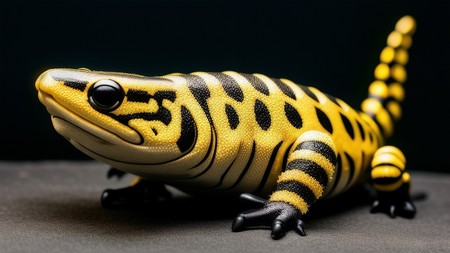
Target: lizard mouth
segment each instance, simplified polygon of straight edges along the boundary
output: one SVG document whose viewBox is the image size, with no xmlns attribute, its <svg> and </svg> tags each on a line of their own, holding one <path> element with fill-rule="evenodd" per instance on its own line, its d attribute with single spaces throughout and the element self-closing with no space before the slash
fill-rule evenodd
<svg viewBox="0 0 450 253">
<path fill-rule="evenodd" d="M 197 126 L 191 115 L 188 111 L 182 112 L 182 120 L 181 125 L 182 133 L 175 145 L 181 153 L 177 155 L 169 156 L 163 154 L 159 155 L 149 155 L 151 148 L 147 151 L 147 147 L 141 145 L 144 139 L 141 135 L 135 132 L 136 136 L 122 136 L 107 130 L 72 112 L 56 101 L 52 96 L 39 90 L 39 99 L 46 107 L 51 116 L 52 122 L 55 129 L 58 133 L 64 137 L 73 145 L 88 155 L 109 162 L 133 165 L 160 165 L 169 163 L 180 159 L 193 150 L 196 143 L 198 131 Z M 131 151 L 135 154 L 129 155 Z"/>
<path fill-rule="evenodd" d="M 44 104 L 52 118 L 52 122 L 55 128 L 55 130 L 63 136 L 71 141 L 76 141 L 77 134 L 81 133 L 95 138 L 104 143 L 114 143 L 126 141 L 132 144 L 140 144 L 143 142 L 143 138 L 135 131 L 131 129 L 129 131 L 122 133 L 114 133 L 95 124 L 72 112 L 61 104 L 56 101 L 52 96 L 40 90 L 38 96 L 42 104 Z"/>
</svg>

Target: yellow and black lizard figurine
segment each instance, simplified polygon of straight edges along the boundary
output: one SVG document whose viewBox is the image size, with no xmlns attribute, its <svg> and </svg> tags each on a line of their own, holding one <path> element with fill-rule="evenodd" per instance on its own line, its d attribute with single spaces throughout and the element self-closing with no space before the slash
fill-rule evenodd
<svg viewBox="0 0 450 253">
<path fill-rule="evenodd" d="M 163 185 L 170 185 L 192 194 L 240 195 L 241 199 L 256 203 L 257 208 L 237 215 L 232 225 L 233 232 L 256 227 L 270 227 L 274 239 L 282 238 L 289 229 L 305 235 L 301 218 L 316 201 L 337 195 L 362 182 L 370 180 L 378 196 L 372 207 L 372 212 L 384 212 L 392 216 L 414 217 L 416 211 L 409 194 L 410 176 L 405 170 L 405 156 L 394 146 L 384 146 L 385 140 L 392 134 L 394 124 L 401 116 L 400 102 L 404 99 L 403 83 L 406 79 L 405 65 L 408 61 L 408 51 L 415 28 L 415 20 L 410 16 L 403 16 L 387 38 L 387 45 L 381 52 L 379 65 L 375 69 L 375 81 L 369 86 L 369 96 L 362 104 L 360 111 L 353 109 L 342 100 L 324 93 L 315 88 L 296 84 L 290 80 L 271 78 L 261 74 L 246 74 L 228 71 L 219 73 L 200 72 L 150 77 L 133 74 L 93 71 L 86 69 L 51 69 L 41 74 L 36 82 L 39 98 L 51 115 L 52 122 L 57 132 L 66 138 L 77 148 L 89 156 L 112 166 L 111 175 L 128 172 L 139 177 L 130 187 L 114 190 L 104 190 L 101 203 L 106 207 L 129 203 L 140 203 L 170 195 Z"/>
</svg>

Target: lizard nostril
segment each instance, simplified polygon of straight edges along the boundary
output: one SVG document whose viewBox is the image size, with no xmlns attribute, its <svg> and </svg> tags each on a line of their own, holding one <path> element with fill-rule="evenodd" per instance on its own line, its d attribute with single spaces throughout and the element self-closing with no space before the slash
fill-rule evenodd
<svg viewBox="0 0 450 253">
<path fill-rule="evenodd" d="M 93 108 L 99 111 L 104 112 L 109 112 L 119 107 L 122 102 L 124 98 L 124 94 L 123 90 L 119 84 L 111 80 L 100 80 L 91 87 L 88 93 L 89 102 Z"/>
</svg>

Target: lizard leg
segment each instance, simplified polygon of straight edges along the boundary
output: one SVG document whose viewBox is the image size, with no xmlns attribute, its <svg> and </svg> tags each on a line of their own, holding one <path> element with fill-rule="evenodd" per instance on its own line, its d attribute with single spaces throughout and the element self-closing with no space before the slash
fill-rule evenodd
<svg viewBox="0 0 450 253">
<path fill-rule="evenodd" d="M 386 213 L 391 217 L 401 216 L 407 218 L 413 218 L 416 212 L 416 209 L 410 198 L 410 175 L 405 170 L 405 166 L 406 160 L 404 155 L 398 148 L 391 146 L 384 146 L 377 150 L 372 161 L 371 179 L 374 187 L 377 193 L 377 199 L 373 202 L 371 210 L 372 213 L 382 212 Z"/>
<path fill-rule="evenodd" d="M 141 178 L 137 177 L 135 181 L 129 186 L 124 188 L 118 189 L 107 189 L 102 193 L 101 198 L 101 202 L 103 207 L 107 208 L 111 208 L 125 206 L 145 205 L 148 204 L 171 198 L 171 193 L 165 188 L 164 184 L 148 181 Z"/>
<path fill-rule="evenodd" d="M 292 147 L 289 154 L 286 166 L 286 170 L 279 176 L 275 190 L 267 201 L 248 194 L 241 195 L 241 199 L 256 203 L 259 207 L 239 214 L 234 221 L 231 229 L 236 232 L 250 228 L 261 227 L 269 227 L 272 231 L 272 239 L 279 239 L 283 237 L 287 231 L 294 230 L 301 235 L 306 235 L 303 228 L 303 224 L 301 217 L 308 212 L 309 207 L 322 197 L 325 188 L 331 180 L 334 173 L 337 156 L 336 148 L 330 136 L 321 132 L 315 131 L 308 131 L 301 135 L 296 141 Z"/>
<path fill-rule="evenodd" d="M 114 177 L 118 177 L 116 178 L 120 179 L 127 173 L 122 171 L 111 167 L 108 171 L 107 174 L 107 178 L 110 179 Z"/>
</svg>

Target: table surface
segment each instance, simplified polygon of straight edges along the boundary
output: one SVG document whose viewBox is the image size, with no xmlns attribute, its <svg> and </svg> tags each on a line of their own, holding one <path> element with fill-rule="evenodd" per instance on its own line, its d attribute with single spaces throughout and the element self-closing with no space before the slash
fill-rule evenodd
<svg viewBox="0 0 450 253">
<path fill-rule="evenodd" d="M 304 218 L 307 237 L 302 237 L 291 231 L 282 240 L 272 241 L 269 230 L 253 230 L 236 233 L 231 232 L 231 224 L 235 216 L 244 209 L 239 202 L 189 197 L 171 188 L 175 199 L 143 208 L 103 209 L 100 204 L 100 195 L 104 189 L 125 187 L 134 179 L 130 174 L 119 180 L 106 178 L 107 166 L 94 161 L 52 161 L 8 162 L 2 161 L 0 165 L 0 252 L 109 252 L 302 252 L 450 252 L 450 175 L 423 171 L 412 171 L 412 192 L 419 195 L 425 193 L 427 197 L 414 201 L 419 213 L 411 220 L 400 218 L 391 219 L 386 214 L 369 214 L 370 203 L 366 195 L 350 192 L 339 198 L 324 201 L 313 209 L 314 214 Z"/>
</svg>

